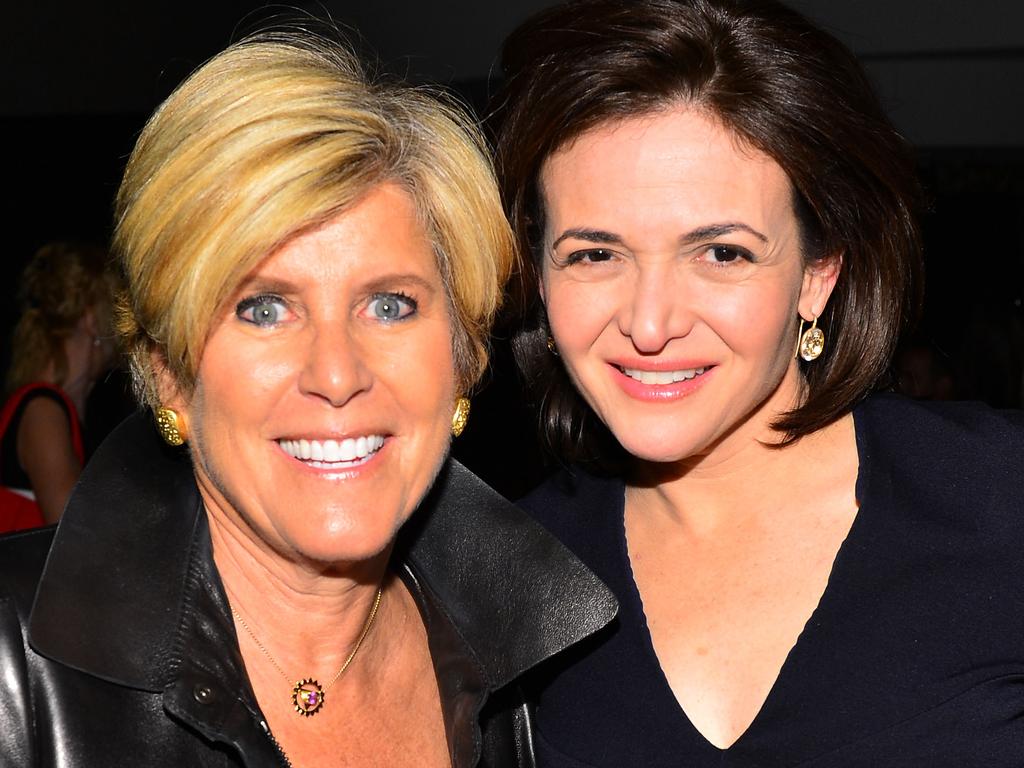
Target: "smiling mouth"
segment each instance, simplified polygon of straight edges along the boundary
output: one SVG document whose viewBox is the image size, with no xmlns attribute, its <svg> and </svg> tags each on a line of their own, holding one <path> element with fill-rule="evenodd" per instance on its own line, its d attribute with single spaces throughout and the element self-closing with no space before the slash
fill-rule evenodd
<svg viewBox="0 0 1024 768">
<path fill-rule="evenodd" d="M 385 439 L 382 435 L 368 435 L 355 438 L 347 438 L 343 440 L 282 439 L 277 442 L 284 452 L 293 458 L 317 468 L 339 468 L 355 466 L 366 461 L 384 445 Z"/>
<path fill-rule="evenodd" d="M 667 371 L 653 371 L 627 368 L 616 366 L 625 376 L 647 385 L 662 385 L 675 383 L 692 379 L 703 374 L 709 367 L 705 367 Z"/>
</svg>

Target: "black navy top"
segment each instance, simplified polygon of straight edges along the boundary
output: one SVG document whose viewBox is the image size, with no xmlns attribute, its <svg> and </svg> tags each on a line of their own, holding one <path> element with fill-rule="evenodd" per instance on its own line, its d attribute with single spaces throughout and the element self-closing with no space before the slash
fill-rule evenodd
<svg viewBox="0 0 1024 768">
<path fill-rule="evenodd" d="M 552 660 L 535 688 L 538 766 L 669 767 L 946 768 L 1024 766 L 1024 413 L 1002 413 L 972 404 L 926 405 L 884 394 L 870 398 L 854 411 L 859 467 L 857 486 L 858 514 L 836 557 L 825 592 L 786 660 L 763 706 L 745 733 L 729 749 L 721 750 L 702 737 L 679 707 L 656 658 L 626 550 L 623 482 L 574 472 L 558 475 L 520 502 L 602 578 L 621 602 L 618 619 L 589 641 Z"/>
</svg>

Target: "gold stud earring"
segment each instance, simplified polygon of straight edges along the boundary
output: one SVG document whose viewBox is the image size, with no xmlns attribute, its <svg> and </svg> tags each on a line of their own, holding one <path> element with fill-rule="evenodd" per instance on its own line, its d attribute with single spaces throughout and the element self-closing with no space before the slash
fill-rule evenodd
<svg viewBox="0 0 1024 768">
<path fill-rule="evenodd" d="M 798 352 L 800 357 L 804 360 L 809 362 L 815 360 L 822 354 L 825 344 L 825 336 L 822 330 L 817 327 L 817 316 L 815 316 L 811 327 L 805 331 L 803 329 L 805 321 L 801 317 L 798 335 Z"/>
<path fill-rule="evenodd" d="M 172 446 L 180 446 L 185 442 L 187 435 L 183 420 L 181 419 L 176 411 L 170 408 L 162 407 L 156 409 L 155 415 L 158 431 L 166 443 Z"/>
<path fill-rule="evenodd" d="M 559 354 L 554 338 L 549 334 L 546 341 L 546 345 L 550 353 L 556 356 L 559 356 Z"/>
<path fill-rule="evenodd" d="M 458 437 L 463 433 L 468 421 L 470 410 L 470 401 L 464 397 L 459 397 L 456 401 L 455 409 L 452 418 L 452 425 L 451 429 L 454 437 Z"/>
</svg>

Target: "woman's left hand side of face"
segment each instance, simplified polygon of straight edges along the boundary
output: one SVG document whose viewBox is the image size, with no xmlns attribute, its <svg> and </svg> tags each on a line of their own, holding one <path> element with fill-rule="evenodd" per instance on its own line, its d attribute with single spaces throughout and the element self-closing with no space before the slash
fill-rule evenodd
<svg viewBox="0 0 1024 768">
<path fill-rule="evenodd" d="M 203 351 L 193 397 L 186 407 L 197 479 L 211 520 L 235 527 L 261 550 L 294 560 L 333 563 L 362 561 L 385 551 L 430 485 L 447 451 L 455 384 L 451 323 L 445 289 L 430 241 L 419 222 L 412 198 L 398 186 L 381 184 L 321 228 L 295 238 L 255 267 L 216 322 Z"/>
</svg>

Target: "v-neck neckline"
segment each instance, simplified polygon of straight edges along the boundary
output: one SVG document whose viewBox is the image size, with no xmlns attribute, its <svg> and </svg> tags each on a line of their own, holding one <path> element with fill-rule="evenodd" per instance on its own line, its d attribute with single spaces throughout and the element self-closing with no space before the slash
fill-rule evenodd
<svg viewBox="0 0 1024 768">
<path fill-rule="evenodd" d="M 622 495 L 618 502 L 616 534 L 619 553 L 626 576 L 627 599 L 635 605 L 639 613 L 638 638 L 643 648 L 644 662 L 658 687 L 658 694 L 665 699 L 665 706 L 674 711 L 685 728 L 690 731 L 702 750 L 722 758 L 742 752 L 745 746 L 756 738 L 760 725 L 779 704 L 788 680 L 794 674 L 791 670 L 800 663 L 800 657 L 806 657 L 815 642 L 813 636 L 823 614 L 827 613 L 838 589 L 837 584 L 849 581 L 846 572 L 852 568 L 849 553 L 858 548 L 857 542 L 865 537 L 864 529 L 868 524 L 872 503 L 866 501 L 870 480 L 869 452 L 862 417 L 855 408 L 853 415 L 855 444 L 858 466 L 854 492 L 858 507 L 851 524 L 834 556 L 824 590 L 789 650 L 768 692 L 750 723 L 729 746 L 719 747 L 710 741 L 695 725 L 673 691 L 658 657 L 650 630 L 645 606 L 636 581 L 630 556 L 625 526 L 625 500 L 626 484 L 622 483 Z"/>
</svg>

